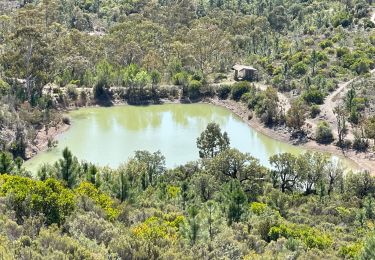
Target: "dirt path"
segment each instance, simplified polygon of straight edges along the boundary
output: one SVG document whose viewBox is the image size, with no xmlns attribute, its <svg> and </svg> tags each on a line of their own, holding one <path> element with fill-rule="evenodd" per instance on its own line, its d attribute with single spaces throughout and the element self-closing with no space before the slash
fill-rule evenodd
<svg viewBox="0 0 375 260">
<path fill-rule="evenodd" d="M 307 119 L 306 122 L 311 125 L 311 129 L 315 129 L 320 120 L 324 120 L 328 122 L 331 126 L 334 134 L 337 138 L 337 132 L 338 126 L 337 122 L 336 117 L 333 111 L 336 106 L 341 102 L 341 97 L 345 95 L 349 89 L 349 86 L 354 82 L 360 78 L 360 75 L 346 82 L 339 84 L 337 89 L 327 96 L 324 102 L 320 107 L 321 113 L 320 111 L 320 116 L 314 119 Z M 354 138 L 353 132 L 351 130 L 349 125 L 349 132 L 347 138 L 351 139 Z M 370 75 L 375 73 L 375 69 L 370 71 Z M 375 19 L 375 15 L 373 15 L 374 20 Z"/>
</svg>

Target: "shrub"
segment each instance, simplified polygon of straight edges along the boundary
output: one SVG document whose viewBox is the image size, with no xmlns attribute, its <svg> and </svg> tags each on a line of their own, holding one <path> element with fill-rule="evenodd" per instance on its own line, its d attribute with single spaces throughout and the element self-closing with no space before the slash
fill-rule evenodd
<svg viewBox="0 0 375 260">
<path fill-rule="evenodd" d="M 307 227 L 309 226 L 291 224 L 283 224 L 276 226 L 271 227 L 269 232 L 269 236 L 271 240 L 276 240 L 281 237 L 290 238 L 300 239 L 309 248 L 317 248 L 322 250 L 331 246 L 332 242 L 331 238 L 327 235 L 323 234 L 317 230 L 313 228 Z"/>
<path fill-rule="evenodd" d="M 233 99 L 236 101 L 239 101 L 241 99 L 242 95 L 250 90 L 250 83 L 246 82 L 240 82 L 233 84 L 231 92 L 232 98 Z"/>
<path fill-rule="evenodd" d="M 292 70 L 291 68 L 293 74 L 297 76 L 301 76 L 305 74 L 306 74 L 307 70 L 307 66 L 304 62 L 300 61 L 302 62 L 299 62 L 292 66 Z"/>
<path fill-rule="evenodd" d="M 361 151 L 366 151 L 368 149 L 369 145 L 369 141 L 366 139 L 360 137 L 359 135 L 355 134 L 355 137 L 352 145 L 354 150 Z"/>
<path fill-rule="evenodd" d="M 188 81 L 188 74 L 185 72 L 180 72 L 176 73 L 173 77 L 172 80 L 175 85 L 186 85 Z"/>
<path fill-rule="evenodd" d="M 77 100 L 79 94 L 77 90 L 77 86 L 72 84 L 68 84 L 70 85 L 67 85 L 66 90 L 67 88 L 67 95 L 68 95 L 70 99 L 75 100 Z"/>
<path fill-rule="evenodd" d="M 253 202 L 252 204 L 251 202 L 250 209 L 253 213 L 257 215 L 261 215 L 266 209 L 267 208 L 267 204 L 262 203 L 258 202 Z"/>
<path fill-rule="evenodd" d="M 184 216 L 180 215 L 163 215 L 162 218 L 154 216 L 147 219 L 143 222 L 131 228 L 131 233 L 138 239 L 149 241 L 154 243 L 160 240 L 171 241 L 175 241 L 178 237 L 178 232 L 180 227 L 184 224 L 186 220 L 185 220 Z"/>
<path fill-rule="evenodd" d="M 350 69 L 356 72 L 358 73 L 356 74 L 363 74 L 369 72 L 370 68 L 372 63 L 371 60 L 370 60 L 366 58 L 362 58 L 357 60 L 350 66 Z"/>
<path fill-rule="evenodd" d="M 95 204 L 99 206 L 104 210 L 106 214 L 108 219 L 113 220 L 119 215 L 119 211 L 118 209 L 114 207 L 114 203 L 111 198 L 111 197 L 106 194 L 103 193 L 96 188 L 92 183 L 86 182 L 82 182 L 76 190 L 77 195 L 85 196 L 89 197 Z"/>
<path fill-rule="evenodd" d="M 340 25 L 344 27 L 348 27 L 352 22 L 352 18 L 350 14 L 346 12 L 340 12 L 335 15 L 332 20 L 333 20 L 333 25 L 334 27 L 338 27 Z"/>
<path fill-rule="evenodd" d="M 225 79 L 227 79 L 227 75 L 222 73 L 219 73 L 215 75 L 214 83 L 215 82 L 219 82 Z"/>
<path fill-rule="evenodd" d="M 313 119 L 314 118 L 319 114 L 320 114 L 321 111 L 319 106 L 314 104 L 314 106 L 313 104 L 310 108 L 310 115 Z"/>
<path fill-rule="evenodd" d="M 316 132 L 316 140 L 318 143 L 327 144 L 332 142 L 333 141 L 333 137 L 332 130 L 329 125 L 326 121 L 321 121 L 318 125 Z"/>
<path fill-rule="evenodd" d="M 349 54 L 350 52 L 349 48 L 345 47 L 340 47 L 336 49 L 336 56 L 339 58 L 343 57 L 345 55 Z"/>
<path fill-rule="evenodd" d="M 1 95 L 5 95 L 9 92 L 10 88 L 9 84 L 8 83 L 4 81 L 0 78 L 0 97 Z"/>
<path fill-rule="evenodd" d="M 98 100 L 102 99 L 106 97 L 106 90 L 104 86 L 102 86 L 104 85 L 99 83 L 95 85 L 93 90 L 94 96 L 95 99 Z"/>
<path fill-rule="evenodd" d="M 19 222 L 23 222 L 24 217 L 31 215 L 45 214 L 47 224 L 56 223 L 60 225 L 69 214 L 72 213 L 75 207 L 75 201 L 73 192 L 65 187 L 58 181 L 54 179 L 48 179 L 45 181 L 36 181 L 29 178 L 7 175 L 5 174 L 0 176 L 0 196 L 8 196 L 11 201 L 11 204 Z"/>
<path fill-rule="evenodd" d="M 339 250 L 339 255 L 344 258 L 347 259 L 356 259 L 359 255 L 361 251 L 363 246 L 359 243 L 354 243 L 356 244 L 352 244 L 341 246 Z"/>
<path fill-rule="evenodd" d="M 189 98 L 194 99 L 196 99 L 200 97 L 200 92 L 202 85 L 201 81 L 195 80 L 194 79 L 190 81 L 188 87 L 188 92 Z"/>
<path fill-rule="evenodd" d="M 328 40 L 324 40 L 319 43 L 319 47 L 322 47 L 320 48 L 325 49 L 329 47 L 333 47 L 333 42 L 331 40 L 327 39 Z"/>
<path fill-rule="evenodd" d="M 312 104 L 323 104 L 324 99 L 324 95 L 322 91 L 316 88 L 310 88 L 309 90 L 305 91 L 302 95 L 303 98 L 307 103 Z"/>
<path fill-rule="evenodd" d="M 217 96 L 218 94 L 219 99 L 227 99 L 231 91 L 231 87 L 228 85 L 220 85 L 217 91 Z"/>
</svg>

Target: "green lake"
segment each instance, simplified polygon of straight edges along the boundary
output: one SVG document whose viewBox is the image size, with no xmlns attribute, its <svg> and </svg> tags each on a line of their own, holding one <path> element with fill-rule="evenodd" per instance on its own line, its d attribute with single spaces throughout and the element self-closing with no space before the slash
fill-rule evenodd
<svg viewBox="0 0 375 260">
<path fill-rule="evenodd" d="M 53 163 L 60 158 L 63 148 L 68 147 L 78 159 L 92 162 L 98 165 L 116 167 L 125 162 L 133 155 L 135 150 L 147 150 L 152 152 L 160 150 L 166 158 L 166 163 L 168 167 L 176 166 L 199 158 L 196 146 L 196 139 L 205 128 L 209 122 L 216 122 L 228 133 L 232 146 L 243 152 L 247 152 L 259 159 L 263 165 L 269 166 L 268 160 L 271 155 L 283 152 L 289 152 L 294 154 L 303 153 L 304 149 L 274 140 L 254 130 L 237 116 L 227 109 L 207 104 L 166 104 L 162 105 L 142 106 L 123 106 L 84 108 L 69 113 L 71 120 L 71 129 L 57 137 L 58 145 L 54 148 L 41 153 L 24 163 L 26 169 L 35 172 L 42 163 Z"/>
</svg>

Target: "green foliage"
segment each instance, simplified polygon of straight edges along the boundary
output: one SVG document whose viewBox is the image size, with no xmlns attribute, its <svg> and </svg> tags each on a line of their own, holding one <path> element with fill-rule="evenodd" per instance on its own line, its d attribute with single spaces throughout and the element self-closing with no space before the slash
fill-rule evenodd
<svg viewBox="0 0 375 260">
<path fill-rule="evenodd" d="M 78 176 L 77 177 L 79 170 L 79 164 L 77 158 L 73 156 L 69 149 L 65 147 L 62 154 L 63 158 L 59 160 L 56 164 L 56 168 L 58 169 L 58 178 L 64 181 L 66 185 L 70 188 L 72 188 L 76 184 Z"/>
<path fill-rule="evenodd" d="M 114 202 L 111 198 L 111 197 L 105 194 L 100 191 L 91 183 L 86 182 L 82 182 L 77 188 L 75 191 L 76 191 L 77 195 L 84 196 L 86 196 L 91 199 L 94 203 L 102 208 L 106 214 L 107 218 L 110 220 L 114 220 L 118 217 L 119 213 L 119 210 L 115 207 Z"/>
<path fill-rule="evenodd" d="M 229 148 L 230 141 L 226 132 L 222 133 L 220 128 L 218 124 L 214 123 L 209 123 L 206 128 L 197 139 L 197 146 L 199 150 L 199 154 L 200 158 L 211 158 L 215 156 L 222 151 L 223 151 Z"/>
<path fill-rule="evenodd" d="M 202 87 L 202 83 L 200 81 L 196 80 L 192 79 L 194 80 L 190 80 L 188 84 L 188 94 L 190 99 L 198 99 L 196 98 L 200 97 L 200 92 Z"/>
<path fill-rule="evenodd" d="M 293 65 L 291 70 L 292 70 L 293 75 L 297 76 L 301 76 L 305 74 L 306 74 L 308 66 L 307 68 L 307 66 L 304 62 L 300 61 L 302 62 L 299 62 Z"/>
<path fill-rule="evenodd" d="M 16 213 L 16 216 L 19 222 L 22 222 L 24 217 L 27 217 L 40 214 L 44 214 L 47 224 L 57 223 L 58 224 L 62 224 L 65 218 L 70 214 L 71 214 L 75 207 L 75 197 L 72 191 L 63 187 L 61 183 L 54 179 L 48 179 L 44 182 L 40 181 L 35 181 L 28 178 L 6 175 L 0 175 L 0 195 L 9 197 L 13 209 Z"/>
<path fill-rule="evenodd" d="M 8 83 L 4 81 L 0 78 L 0 96 L 3 96 L 7 94 L 8 92 L 9 94 L 10 88 L 10 87 Z"/>
<path fill-rule="evenodd" d="M 319 106 L 315 104 L 311 106 L 310 109 L 310 115 L 313 119 L 314 118 L 318 115 L 319 115 L 321 111 Z"/>
<path fill-rule="evenodd" d="M 249 91 L 251 87 L 251 86 L 248 82 L 242 81 L 244 82 L 238 82 L 232 85 L 231 94 L 232 99 L 236 100 L 234 101 L 238 101 L 241 99 L 242 95 Z"/>
<path fill-rule="evenodd" d="M 254 202 L 250 204 L 250 208 L 251 212 L 252 212 L 257 215 L 260 215 L 264 213 L 267 207 L 267 204 L 262 203 L 258 202 Z"/>
<path fill-rule="evenodd" d="M 371 139 L 375 139 L 375 116 L 371 116 L 373 117 L 368 118 L 365 123 L 365 127 L 364 129 L 367 137 Z"/>
<path fill-rule="evenodd" d="M 231 86 L 227 85 L 220 85 L 220 86 L 217 91 L 217 94 L 220 99 L 226 99 L 228 98 L 230 93 L 231 93 Z"/>
<path fill-rule="evenodd" d="M 333 47 L 333 42 L 329 39 L 325 40 L 324 40 L 319 43 L 319 47 L 322 47 L 320 48 L 325 49 L 329 47 Z"/>
<path fill-rule="evenodd" d="M 4 151 L 0 152 L 0 174 L 4 174 L 6 173 L 10 174 L 13 173 L 14 167 L 15 167 L 12 154 L 8 152 L 2 152 Z"/>
<path fill-rule="evenodd" d="M 315 229 L 301 225 L 298 225 L 286 223 L 278 226 L 272 227 L 269 232 L 269 236 L 271 240 L 276 240 L 281 237 L 290 238 L 300 239 L 309 248 L 313 248 L 324 249 L 330 247 L 332 244 L 332 240 L 329 236 L 324 234 Z"/>
<path fill-rule="evenodd" d="M 287 115 L 286 120 L 287 126 L 294 128 L 292 129 L 300 130 L 303 125 L 304 125 L 306 117 L 305 113 L 306 109 L 302 101 L 300 100 L 296 100 L 298 101 L 293 102 L 290 109 L 287 111 Z"/>
<path fill-rule="evenodd" d="M 257 101 L 254 101 L 255 105 L 252 103 L 251 106 L 254 106 L 255 111 L 257 116 L 260 117 L 261 121 L 267 125 L 272 125 L 278 123 L 280 120 L 282 124 L 279 105 L 278 103 L 279 101 L 278 97 L 277 92 L 274 88 L 270 87 L 269 86 L 266 90 L 261 92 L 256 95 L 255 100 Z M 252 101 L 249 101 L 249 105 L 250 103 Z"/>
<path fill-rule="evenodd" d="M 142 223 L 136 226 L 131 229 L 132 235 L 139 239 L 142 239 L 150 242 L 154 242 L 161 240 L 167 240 L 172 242 L 176 241 L 179 237 L 178 231 L 179 231 L 181 225 L 186 221 L 183 215 L 163 215 L 162 217 L 158 217 L 154 216 L 147 219 Z"/>
<path fill-rule="evenodd" d="M 228 224 L 230 225 L 234 222 L 239 222 L 246 209 L 245 208 L 244 206 L 247 199 L 246 200 L 246 195 L 237 181 L 232 181 L 227 188 L 229 192 L 228 197 L 227 199 L 229 204 L 228 207 Z"/>
<path fill-rule="evenodd" d="M 302 97 L 307 103 L 312 104 L 323 104 L 324 98 L 325 97 L 321 90 L 320 90 L 316 88 L 311 88 L 307 90 L 302 94 Z"/>
<path fill-rule="evenodd" d="M 183 85 L 181 86 L 187 85 L 188 81 L 188 74 L 185 72 L 179 72 L 174 75 L 172 80 L 175 85 Z"/>
<path fill-rule="evenodd" d="M 363 245 L 362 247 L 361 243 L 355 243 L 353 244 L 345 245 L 341 247 L 340 246 L 339 252 L 340 256 L 346 258 L 346 259 L 351 258 L 349 259 L 354 259 L 359 256 L 360 251 L 361 252 Z"/>
<path fill-rule="evenodd" d="M 356 151 L 365 152 L 369 147 L 369 141 L 366 139 L 361 137 L 359 134 L 355 133 L 354 140 L 352 146 Z"/>
<path fill-rule="evenodd" d="M 317 128 L 315 135 L 316 140 L 320 143 L 325 144 L 331 143 L 333 141 L 333 137 L 332 130 L 328 123 L 325 121 L 320 121 Z"/>
<path fill-rule="evenodd" d="M 362 250 L 360 256 L 361 259 L 367 260 L 374 259 L 375 257 L 375 241 L 374 236 L 370 236 L 365 242 Z"/>
<path fill-rule="evenodd" d="M 140 152 L 116 170 L 80 163 L 68 150 L 56 165 L 42 167 L 38 174 L 39 181 L 10 175 L 24 174 L 19 157 L 25 158 L 27 146 L 34 143 L 35 133 L 46 126 L 50 127 L 61 123 L 61 112 L 68 107 L 95 103 L 109 105 L 114 101 L 142 104 L 179 96 L 177 84 L 182 86 L 183 96 L 197 99 L 217 87 L 209 83 L 230 82 L 229 69 L 236 62 L 256 66 L 261 83 L 270 84 L 290 96 L 302 93 L 302 99 L 311 106 L 311 116 L 319 114 L 316 104 L 321 104 L 326 94 L 334 90 L 339 82 L 344 82 L 358 75 L 365 75 L 374 68 L 375 36 L 371 29 L 371 1 L 259 1 L 147 1 L 83 0 L 79 1 L 26 1 L 3 1 L 0 17 L 0 129 L 2 150 L 0 154 L 0 229 L 0 256 L 6 259 L 239 259 L 282 259 L 295 258 L 318 259 L 353 258 L 372 259 L 374 250 L 371 231 L 374 224 L 373 197 L 375 182 L 370 173 L 342 173 L 341 167 L 326 161 L 324 156 L 308 154 L 301 156 L 285 154 L 271 157 L 272 170 L 262 167 L 257 159 L 229 147 L 229 139 L 220 130 L 200 138 L 201 160 L 167 170 L 161 153 Z M 287 124 L 300 129 L 304 117 L 301 104 L 295 104 L 286 116 L 279 101 L 276 89 L 259 90 L 244 81 L 231 86 L 223 86 L 215 89 L 219 98 L 226 99 L 231 95 L 234 100 L 244 102 L 266 125 Z M 358 91 L 357 96 L 349 98 L 338 116 L 340 129 L 345 133 L 345 119 L 355 124 L 364 121 L 364 133 L 352 145 L 362 144 L 365 138 L 375 139 L 373 118 L 369 117 L 365 108 L 373 99 L 364 99 Z M 324 143 L 332 140 L 332 132 L 328 124 L 318 126 L 317 139 Z M 369 93 L 368 77 L 361 80 Z M 52 82 L 58 84 L 57 88 L 48 89 Z M 270 243 L 270 237 L 279 239 Z"/>
</svg>

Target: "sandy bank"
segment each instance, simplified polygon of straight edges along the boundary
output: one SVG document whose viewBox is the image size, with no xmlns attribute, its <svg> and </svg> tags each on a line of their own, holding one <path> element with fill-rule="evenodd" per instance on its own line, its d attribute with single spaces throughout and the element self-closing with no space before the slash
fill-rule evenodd
<svg viewBox="0 0 375 260">
<path fill-rule="evenodd" d="M 46 128 L 45 126 L 41 129 L 37 131 L 36 136 L 33 142 L 27 147 L 26 151 L 26 155 L 27 159 L 30 159 L 40 152 L 47 150 L 49 148 L 48 146 L 50 141 L 54 141 L 58 135 L 68 130 L 70 126 L 69 124 L 66 124 L 62 122 L 58 124 L 58 125 Z"/>
</svg>

